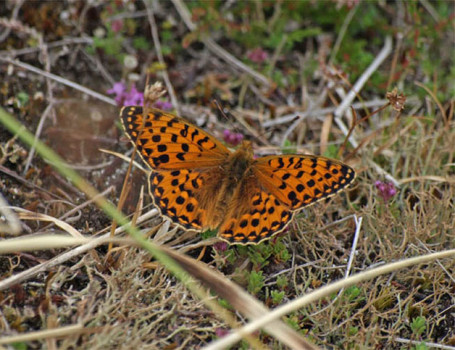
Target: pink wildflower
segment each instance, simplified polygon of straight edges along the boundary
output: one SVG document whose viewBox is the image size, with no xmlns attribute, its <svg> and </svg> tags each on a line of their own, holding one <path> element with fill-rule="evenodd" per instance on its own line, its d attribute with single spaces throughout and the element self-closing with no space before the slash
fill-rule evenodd
<svg viewBox="0 0 455 350">
<path fill-rule="evenodd" d="M 229 332 L 230 331 L 224 328 L 218 327 L 220 328 L 216 328 L 215 332 L 216 336 L 220 338 L 226 336 Z"/>
<path fill-rule="evenodd" d="M 115 94 L 114 98 L 116 102 L 119 106 L 142 105 L 144 98 L 143 93 L 136 89 L 134 84 L 128 92 L 126 85 L 122 82 L 118 82 L 114 84 L 112 89 L 107 90 L 107 93 L 111 94 Z"/>
<path fill-rule="evenodd" d="M 154 107 L 167 111 L 171 110 L 173 107 L 172 103 L 171 103 L 167 101 L 158 101 L 154 103 Z"/>
<path fill-rule="evenodd" d="M 214 244 L 214 249 L 220 252 L 223 252 L 227 250 L 228 246 L 227 242 L 223 241 L 219 241 Z"/>
<path fill-rule="evenodd" d="M 383 202 L 388 202 L 397 192 L 397 191 L 393 183 L 384 182 L 380 181 L 375 181 L 375 185 L 378 190 L 378 195 L 385 201 Z"/>
<path fill-rule="evenodd" d="M 111 22 L 111 28 L 113 32 L 118 33 L 122 30 L 123 26 L 123 20 L 121 19 L 116 19 Z"/>
<path fill-rule="evenodd" d="M 247 58 L 253 62 L 257 63 L 261 63 L 265 61 L 268 57 L 268 55 L 266 51 L 265 51 L 261 48 L 256 48 L 256 49 L 249 51 L 247 55 Z"/>
<path fill-rule="evenodd" d="M 225 129 L 223 133 L 223 138 L 225 142 L 235 146 L 239 144 L 243 141 L 243 135 L 239 133 L 234 133 L 229 130 Z"/>
</svg>

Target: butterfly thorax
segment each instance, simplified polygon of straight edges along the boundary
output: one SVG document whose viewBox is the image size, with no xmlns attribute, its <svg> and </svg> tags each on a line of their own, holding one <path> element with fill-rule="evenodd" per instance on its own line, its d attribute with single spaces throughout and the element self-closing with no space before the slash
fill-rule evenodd
<svg viewBox="0 0 455 350">
<path fill-rule="evenodd" d="M 239 148 L 228 157 L 223 167 L 226 175 L 227 181 L 230 185 L 235 186 L 252 173 L 251 166 L 254 162 L 253 155 L 253 150 L 250 141 L 244 141 Z"/>
</svg>

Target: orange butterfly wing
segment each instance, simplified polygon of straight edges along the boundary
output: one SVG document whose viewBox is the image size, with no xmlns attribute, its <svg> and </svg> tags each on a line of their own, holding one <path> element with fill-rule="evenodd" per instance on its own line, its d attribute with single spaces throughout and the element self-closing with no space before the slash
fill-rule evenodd
<svg viewBox="0 0 455 350">
<path fill-rule="evenodd" d="M 336 160 L 318 156 L 308 155 L 279 155 L 259 158 L 253 168 L 254 172 L 260 183 L 267 191 L 275 196 L 279 202 L 292 210 L 297 210 L 323 199 L 331 196 L 347 187 L 355 178 L 355 171 L 350 167 Z"/>
<path fill-rule="evenodd" d="M 228 217 L 220 227 L 218 233 L 220 238 L 227 241 L 232 244 L 257 244 L 284 230 L 292 219 L 294 214 L 287 208 L 280 203 L 273 194 L 267 193 L 256 187 L 254 191 L 257 193 L 247 199 L 249 202 L 249 211 L 238 217 Z"/>
<path fill-rule="evenodd" d="M 120 114 L 123 126 L 132 143 L 137 145 L 137 149 L 142 158 L 152 169 L 149 180 L 149 191 L 155 204 L 163 215 L 167 217 L 177 224 L 189 229 L 201 230 L 205 228 L 207 220 L 206 210 L 200 207 L 196 194 L 207 182 L 208 170 L 223 164 L 231 152 L 221 143 L 212 136 L 182 119 L 154 108 L 149 108 L 149 113 L 144 120 L 142 107 L 136 106 L 122 107 Z"/>
<path fill-rule="evenodd" d="M 157 109 L 151 108 L 148 109 L 149 113 L 144 120 L 142 107 L 138 106 L 128 106 L 122 108 L 120 114 L 122 123 L 127 134 L 130 138 L 133 144 L 137 144 L 137 149 L 144 161 L 154 170 L 164 170 L 211 167 L 222 164 L 231 152 L 220 142 L 212 136 L 182 119 Z"/>
<path fill-rule="evenodd" d="M 249 187 L 254 187 L 251 193 L 256 193 L 248 199 L 248 211 L 236 217 L 228 217 L 219 229 L 219 237 L 233 244 L 256 244 L 273 236 L 286 228 L 294 216 L 294 212 L 318 201 L 331 196 L 348 186 L 355 179 L 355 173 L 352 168 L 336 160 L 323 157 L 308 155 L 280 155 L 278 156 L 269 156 L 256 159 L 252 166 L 255 182 L 250 181 Z"/>
<path fill-rule="evenodd" d="M 149 192 L 152 196 L 154 203 L 159 209 L 162 215 L 167 217 L 177 224 L 182 226 L 187 229 L 201 230 L 205 228 L 205 224 L 207 220 L 207 211 L 199 207 L 199 203 L 194 193 L 203 186 L 206 181 L 205 174 L 187 169 L 180 169 L 171 171 L 151 172 L 149 182 Z"/>
</svg>

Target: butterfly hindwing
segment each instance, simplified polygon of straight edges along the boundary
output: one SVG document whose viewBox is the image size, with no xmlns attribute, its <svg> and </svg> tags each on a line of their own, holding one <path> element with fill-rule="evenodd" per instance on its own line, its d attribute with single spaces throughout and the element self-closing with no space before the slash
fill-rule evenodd
<svg viewBox="0 0 455 350">
<path fill-rule="evenodd" d="M 235 217 L 227 217 L 218 230 L 218 234 L 220 238 L 227 241 L 231 244 L 256 244 L 271 237 L 276 234 L 284 230 L 292 219 L 293 213 L 281 204 L 277 200 L 273 195 L 257 189 L 257 192 L 249 199 L 249 211 Z"/>
<path fill-rule="evenodd" d="M 200 207 L 195 194 L 199 188 L 203 186 L 205 181 L 204 175 L 199 172 L 188 169 L 178 169 L 178 170 L 154 172 L 150 172 L 149 187 L 149 191 L 153 199 L 155 204 L 159 209 L 161 214 L 187 229 L 201 230 L 205 226 L 206 218 L 206 211 Z"/>
<path fill-rule="evenodd" d="M 254 166 L 254 173 L 261 185 L 277 198 L 281 203 L 292 210 L 296 210 L 302 208 L 322 199 L 332 196 L 337 192 L 347 187 L 355 179 L 355 173 L 352 168 L 336 160 L 323 157 L 308 155 L 281 155 L 279 156 L 270 156 L 259 158 Z"/>
<path fill-rule="evenodd" d="M 120 114 L 122 123 L 126 132 L 133 144 L 137 144 L 137 150 L 145 162 L 154 170 L 167 169 L 179 169 L 207 167 L 216 166 L 222 163 L 231 152 L 220 142 L 215 138 L 197 127 L 187 122 L 183 119 L 154 108 L 148 108 L 149 112 L 144 121 L 143 110 L 141 106 L 128 106 L 122 108 Z"/>
</svg>

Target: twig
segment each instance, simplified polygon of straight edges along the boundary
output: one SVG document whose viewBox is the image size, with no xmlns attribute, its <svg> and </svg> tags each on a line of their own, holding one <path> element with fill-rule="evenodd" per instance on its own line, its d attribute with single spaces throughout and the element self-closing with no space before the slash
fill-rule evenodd
<svg viewBox="0 0 455 350">
<path fill-rule="evenodd" d="M 96 201 L 99 197 L 104 196 L 106 196 L 109 192 L 113 192 L 114 188 L 116 187 L 112 185 L 102 192 L 98 194 L 94 197 L 75 207 L 64 214 L 57 219 L 62 220 L 68 217 L 79 210 L 80 210 Z"/>
<path fill-rule="evenodd" d="M 369 160 L 368 162 L 370 166 L 372 166 L 378 174 L 394 184 L 394 186 L 398 188 L 401 187 L 400 182 L 397 180 L 389 173 L 380 166 L 375 162 L 373 160 Z"/>
<path fill-rule="evenodd" d="M 347 279 L 349 276 L 353 261 L 354 261 L 359 235 L 362 223 L 362 216 L 358 219 L 356 215 L 352 215 L 352 216 L 356 225 L 356 228 L 349 258 L 349 260 L 346 266 L 345 277 L 343 278 Z M 336 297 L 327 305 L 323 308 L 318 310 L 310 315 L 312 316 L 312 317 L 323 312 L 327 309 L 330 309 L 336 302 L 344 290 L 343 286 L 338 292 Z"/>
<path fill-rule="evenodd" d="M 18 174 L 12 170 L 7 168 L 2 165 L 0 165 L 0 173 L 3 173 L 13 178 L 19 182 L 30 188 L 39 190 L 47 194 L 53 198 L 57 199 L 61 199 L 57 195 L 51 192 L 46 189 L 36 185 L 29 181 L 25 179 Z"/>
<path fill-rule="evenodd" d="M 301 117 L 297 117 L 295 121 L 289 126 L 283 134 L 281 144 L 281 148 L 284 148 L 286 141 L 294 129 L 298 127 L 298 125 L 300 125 L 305 118 L 305 117 L 307 117 L 302 115 Z"/>
<path fill-rule="evenodd" d="M 334 113 L 335 117 L 335 121 L 344 134 L 347 135 L 349 131 L 345 124 L 342 122 L 341 117 L 349 107 L 356 96 L 361 90 L 364 85 L 368 80 L 372 74 L 376 71 L 379 66 L 387 57 L 390 53 L 392 49 L 392 40 L 389 35 L 385 40 L 384 46 L 376 58 L 365 71 L 362 75 L 357 81 L 341 103 L 336 109 Z M 358 144 L 352 135 L 349 140 L 354 147 L 357 147 Z"/>
<path fill-rule="evenodd" d="M 84 37 L 77 37 L 75 38 L 68 38 L 48 43 L 47 44 L 48 49 L 61 46 L 70 45 L 74 45 L 83 44 L 92 45 L 93 43 L 92 38 Z M 0 56 L 5 56 L 14 57 L 20 55 L 34 53 L 42 50 L 38 47 L 27 47 L 22 49 L 16 49 L 4 50 L 0 51 Z"/>
<path fill-rule="evenodd" d="M 288 114 L 276 119 L 266 121 L 263 123 L 263 127 L 266 128 L 288 123 L 298 118 L 317 117 L 322 116 L 333 113 L 337 107 L 329 107 L 327 108 L 309 110 L 302 112 L 297 112 L 290 114 Z M 352 104 L 351 108 L 358 109 L 368 108 L 380 106 L 389 102 L 385 99 L 381 99 L 379 100 L 375 100 L 363 102 L 359 102 Z"/>
<path fill-rule="evenodd" d="M 422 5 L 428 12 L 433 18 L 436 23 L 440 22 L 440 17 L 438 13 L 428 0 L 420 0 L 420 2 Z"/>
<path fill-rule="evenodd" d="M 249 67 L 222 48 L 217 44 L 210 38 L 201 38 L 200 40 L 205 44 L 210 51 L 218 56 L 224 60 L 228 63 L 233 65 L 240 70 L 252 76 L 256 80 L 261 83 L 267 86 L 270 86 L 270 82 L 266 77 L 254 70 Z M 180 15 L 182 19 L 190 31 L 194 31 L 198 28 L 192 21 L 189 11 L 181 0 L 172 0 L 173 3 Z"/>
<path fill-rule="evenodd" d="M 430 349 L 436 349 L 451 350 L 455 350 L 455 346 L 444 345 L 431 342 L 423 341 L 416 341 L 397 337 L 393 339 L 395 341 L 406 344 L 415 345 L 419 345 L 424 344 L 425 348 Z"/>
<path fill-rule="evenodd" d="M 26 161 L 23 173 L 25 175 L 27 172 L 29 168 L 35 152 L 35 147 L 36 143 L 40 136 L 44 123 L 51 111 L 53 107 L 53 102 L 51 101 L 42 114 L 38 125 L 35 134 L 35 138 L 34 143 L 30 149 L 30 151 Z"/>
<path fill-rule="evenodd" d="M 333 47 L 328 63 L 328 66 L 332 64 L 339 49 L 348 27 L 352 20 L 359 6 L 357 5 L 350 10 L 345 18 L 341 27 L 339 31 L 337 39 Z"/>
<path fill-rule="evenodd" d="M 149 23 L 151 28 L 151 32 L 153 40 L 154 45 L 158 59 L 162 67 L 166 67 L 166 66 L 162 52 L 156 22 L 150 4 L 149 0 L 143 0 L 145 6 L 146 6 Z M 174 108 L 179 112 L 179 106 L 178 101 L 176 97 L 174 89 L 170 81 L 168 73 L 166 68 L 162 68 L 162 73 L 171 102 Z"/>
<path fill-rule="evenodd" d="M 403 33 L 398 32 L 396 36 L 396 46 L 395 44 L 394 54 L 392 58 L 391 65 L 389 71 L 389 77 L 387 83 L 387 91 L 389 90 L 393 80 L 394 80 L 396 68 L 398 63 L 399 57 L 401 57 L 401 49 L 403 41 L 403 37 L 404 37 Z"/>
<path fill-rule="evenodd" d="M 338 107 L 336 109 L 334 113 L 336 123 L 340 129 L 345 135 L 349 135 L 349 130 L 341 119 L 342 116 L 349 107 L 355 97 L 362 88 L 369 78 L 377 69 L 381 63 L 385 60 L 392 50 L 392 40 L 390 36 L 386 37 L 384 45 L 381 51 L 376 58 L 357 81 Z M 384 176 L 388 180 L 392 182 L 395 186 L 399 187 L 399 182 L 391 175 L 373 161 L 368 162 L 373 165 L 377 172 Z M 358 147 L 358 143 L 355 139 L 353 135 L 350 135 L 349 141 L 355 149 Z"/>
<path fill-rule="evenodd" d="M 18 15 L 19 11 L 23 4 L 25 0 L 19 0 L 18 2 L 17 0 L 11 15 L 10 22 L 15 22 Z M 6 29 L 0 35 L 0 42 L 2 42 L 8 37 L 10 33 L 12 28 L 10 27 L 6 27 Z"/>
<path fill-rule="evenodd" d="M 111 86 L 113 86 L 116 81 L 110 73 L 104 66 L 101 62 L 98 56 L 93 56 L 89 54 L 84 50 L 80 50 L 81 53 L 91 62 L 96 66 L 96 71 L 97 71 L 108 81 Z"/>
<path fill-rule="evenodd" d="M 350 273 L 351 268 L 355 257 L 356 249 L 358 241 L 363 218 L 362 217 L 358 218 L 356 217 L 358 216 L 354 215 L 354 219 L 356 226 L 356 228 L 354 238 L 351 249 L 351 251 L 345 274 L 345 278 L 348 278 Z M 339 291 L 341 292 L 343 289 Z"/>
<path fill-rule="evenodd" d="M 0 57 L 0 61 L 6 62 L 15 65 L 32 72 L 54 80 L 62 84 L 70 87 L 102 101 L 117 107 L 115 100 L 108 97 L 90 89 L 56 75 L 42 70 L 26 63 L 21 62 L 17 60 L 13 60 L 5 57 Z"/>
</svg>

